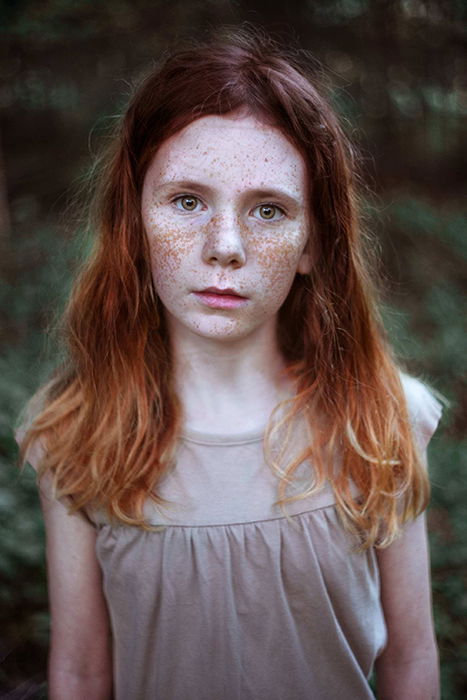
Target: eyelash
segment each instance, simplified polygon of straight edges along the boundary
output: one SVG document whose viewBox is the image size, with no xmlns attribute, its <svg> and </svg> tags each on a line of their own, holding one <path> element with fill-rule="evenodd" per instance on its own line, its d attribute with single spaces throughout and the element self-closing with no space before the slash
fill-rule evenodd
<svg viewBox="0 0 467 700">
<path fill-rule="evenodd" d="M 201 204 L 201 200 L 197 196 L 191 195 L 179 195 L 171 201 L 176 205 L 178 209 L 187 213 L 192 213 L 196 211 L 197 207 L 196 205 Z M 251 211 L 254 212 L 263 208 L 274 209 L 274 214 L 272 218 L 267 218 L 259 217 L 262 222 L 275 222 L 282 219 L 285 215 L 285 211 L 278 205 L 271 203 L 263 203 L 255 206 Z M 184 199 L 189 200 L 193 200 L 196 204 L 194 209 L 187 209 L 183 207 L 182 202 Z M 275 215 L 279 213 L 279 217 Z"/>
</svg>

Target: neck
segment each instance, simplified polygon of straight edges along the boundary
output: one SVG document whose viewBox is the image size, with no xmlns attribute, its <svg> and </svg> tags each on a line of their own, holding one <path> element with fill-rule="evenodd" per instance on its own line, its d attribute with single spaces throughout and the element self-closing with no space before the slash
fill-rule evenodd
<svg viewBox="0 0 467 700">
<path fill-rule="evenodd" d="M 185 426 L 191 429 L 214 434 L 231 434 L 264 429 L 273 409 L 288 392 L 288 383 L 284 371 L 284 362 L 278 347 L 275 324 L 271 323 L 252 336 L 232 341 L 214 339 L 198 336 L 180 327 L 171 327 L 171 343 L 176 390 L 182 404 Z"/>
</svg>

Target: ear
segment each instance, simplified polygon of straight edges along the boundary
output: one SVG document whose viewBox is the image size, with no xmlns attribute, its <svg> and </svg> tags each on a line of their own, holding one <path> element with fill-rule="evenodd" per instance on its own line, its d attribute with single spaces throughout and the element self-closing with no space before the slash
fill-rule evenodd
<svg viewBox="0 0 467 700">
<path fill-rule="evenodd" d="M 315 233 L 315 223 L 311 216 L 309 217 L 307 229 L 308 229 L 306 241 L 297 266 L 297 274 L 307 275 L 311 273 L 313 266 L 315 255 L 314 244 L 313 244 Z"/>
<path fill-rule="evenodd" d="M 312 269 L 312 257 L 310 253 L 305 249 L 300 258 L 297 267 L 297 273 L 305 275 L 310 273 Z"/>
</svg>

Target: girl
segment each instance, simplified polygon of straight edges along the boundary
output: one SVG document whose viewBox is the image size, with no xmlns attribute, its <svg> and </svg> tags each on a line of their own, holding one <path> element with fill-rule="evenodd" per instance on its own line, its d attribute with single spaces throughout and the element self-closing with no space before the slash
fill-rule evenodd
<svg viewBox="0 0 467 700">
<path fill-rule="evenodd" d="M 76 283 L 66 315 L 67 360 L 40 395 L 41 405 L 21 442 L 23 454 L 38 470 L 47 534 L 52 631 L 49 676 L 50 699 L 187 700 L 362 700 L 373 696 L 367 679 L 375 666 L 379 699 L 424 700 L 438 697 L 437 654 L 432 625 L 427 547 L 423 514 L 429 491 L 423 453 L 439 417 L 439 406 L 420 382 L 399 373 L 381 330 L 361 246 L 352 151 L 330 107 L 317 90 L 305 64 L 262 36 L 239 33 L 174 54 L 144 80 L 130 103 L 101 174 L 94 224 L 97 235 L 95 250 Z"/>
</svg>

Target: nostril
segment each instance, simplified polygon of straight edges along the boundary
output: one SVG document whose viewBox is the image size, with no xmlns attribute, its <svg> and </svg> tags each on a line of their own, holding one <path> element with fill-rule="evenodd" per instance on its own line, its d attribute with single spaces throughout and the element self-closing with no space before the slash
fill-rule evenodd
<svg viewBox="0 0 467 700">
<path fill-rule="evenodd" d="M 244 256 L 236 254 L 228 254 L 226 255 L 219 254 L 215 255 L 211 255 L 208 260 L 209 263 L 214 264 L 218 264 L 222 266 L 231 266 L 235 268 L 241 267 L 245 262 L 246 258 Z"/>
</svg>

